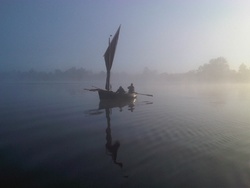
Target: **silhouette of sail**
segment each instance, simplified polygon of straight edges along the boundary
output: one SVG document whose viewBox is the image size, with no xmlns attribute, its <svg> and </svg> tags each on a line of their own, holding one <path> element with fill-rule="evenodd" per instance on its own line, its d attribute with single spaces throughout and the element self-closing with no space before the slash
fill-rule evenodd
<svg viewBox="0 0 250 188">
<path fill-rule="evenodd" d="M 119 27 L 113 38 L 111 42 L 109 42 L 109 45 L 104 55 L 105 62 L 107 71 L 107 75 L 105 89 L 109 91 L 110 89 L 110 73 L 112 66 L 115 54 L 117 44 L 119 36 L 120 28 L 122 26 L 119 26 Z"/>
</svg>

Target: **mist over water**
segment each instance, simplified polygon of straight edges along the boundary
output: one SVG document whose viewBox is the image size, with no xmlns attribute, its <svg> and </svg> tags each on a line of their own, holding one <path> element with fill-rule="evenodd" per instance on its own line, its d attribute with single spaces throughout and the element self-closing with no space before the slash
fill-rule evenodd
<svg viewBox="0 0 250 188">
<path fill-rule="evenodd" d="M 128 3 L 130 1 L 13 1 L 0 1 L 0 52 L 0 187 L 109 187 L 126 187 L 131 188 L 164 187 L 210 187 L 250 187 L 250 118 L 249 114 L 250 98 L 250 87 L 249 46 L 250 40 L 249 1 L 149 1 Z M 105 88 L 106 72 L 112 65 L 111 80 L 112 90 L 116 91 L 120 85 L 126 90 L 132 82 L 138 95 L 136 101 L 107 103 L 99 101 L 98 92 L 90 92 L 95 88 Z M 122 24 L 119 37 L 114 31 Z"/>
<path fill-rule="evenodd" d="M 141 73 L 134 74 L 123 72 L 111 72 L 111 80 L 117 83 L 122 83 L 126 80 L 128 83 L 135 82 L 154 85 L 154 84 L 159 83 L 162 85 L 177 83 L 188 84 L 186 85 L 197 83 L 204 84 L 227 83 L 250 83 L 250 70 L 243 62 L 239 67 L 237 71 L 229 68 L 230 66 L 227 61 L 224 57 L 220 57 L 209 60 L 209 63 L 206 63 L 198 67 L 197 69 L 182 73 L 172 73 L 162 72 L 160 73 L 156 70 L 150 70 L 149 68 L 145 67 Z M 102 84 L 106 78 L 106 72 L 102 71 L 97 73 L 83 68 L 77 68 L 73 67 L 64 71 L 57 69 L 51 72 L 44 72 L 38 71 L 31 69 L 31 70 L 22 72 L 20 71 L 0 72 L 0 82 L 58 82 L 63 82 L 61 83 L 70 82 L 84 82 L 89 81 L 93 82 L 102 81 Z"/>
<path fill-rule="evenodd" d="M 41 187 L 56 186 L 111 187 L 250 187 L 250 153 L 249 126 L 250 86 L 246 84 L 158 84 L 151 85 L 138 82 L 134 83 L 136 91 L 142 93 L 153 94 L 155 97 L 150 97 L 139 95 L 133 106 L 126 105 L 107 110 L 99 108 L 99 99 L 97 93 L 83 90 L 92 86 L 102 86 L 103 82 L 80 82 L 72 83 L 0 83 L 0 114 L 1 118 L 0 129 L 0 174 L 3 179 L 2 184 L 9 185 Z M 120 84 L 125 88 L 131 83 L 122 83 L 113 82 L 114 91 Z"/>
</svg>

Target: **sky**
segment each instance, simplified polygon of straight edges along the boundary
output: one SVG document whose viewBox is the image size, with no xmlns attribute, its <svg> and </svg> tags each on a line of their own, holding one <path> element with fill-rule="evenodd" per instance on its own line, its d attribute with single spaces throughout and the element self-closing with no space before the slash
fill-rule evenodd
<svg viewBox="0 0 250 188">
<path fill-rule="evenodd" d="M 121 23 L 121 30 L 113 65 L 112 71 L 117 72 L 140 73 L 145 67 L 159 72 L 178 73 L 194 70 L 214 58 L 225 57 L 232 69 L 238 70 L 239 65 L 243 63 L 250 67 L 250 1 L 246 0 L 0 0 L 0 71 L 8 71 L 15 70 L 26 71 L 32 69 L 40 71 L 52 71 L 56 69 L 65 70 L 72 67 L 83 68 L 97 72 L 106 70 L 103 56 L 108 44 L 108 37 L 114 34 Z"/>
</svg>

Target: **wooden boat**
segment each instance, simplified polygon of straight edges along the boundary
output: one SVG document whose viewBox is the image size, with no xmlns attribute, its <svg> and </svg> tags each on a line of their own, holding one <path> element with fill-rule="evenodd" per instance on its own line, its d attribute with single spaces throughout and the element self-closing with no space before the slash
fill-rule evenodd
<svg viewBox="0 0 250 188">
<path fill-rule="evenodd" d="M 118 93 L 111 91 L 110 82 L 110 78 L 111 70 L 115 54 L 117 44 L 119 36 L 121 26 L 119 26 L 119 27 L 111 41 L 110 43 L 110 37 L 109 40 L 109 44 L 104 55 L 105 63 L 107 72 L 106 79 L 105 89 L 97 89 L 99 96 L 100 100 L 106 100 L 104 99 L 113 100 L 111 99 L 116 100 L 132 99 L 136 98 L 137 94 L 135 93 Z"/>
<path fill-rule="evenodd" d="M 119 100 L 134 99 L 137 97 L 136 93 L 118 93 L 111 91 L 110 91 L 99 89 L 98 92 L 100 100 L 111 100 L 111 99 L 115 100 Z"/>
</svg>

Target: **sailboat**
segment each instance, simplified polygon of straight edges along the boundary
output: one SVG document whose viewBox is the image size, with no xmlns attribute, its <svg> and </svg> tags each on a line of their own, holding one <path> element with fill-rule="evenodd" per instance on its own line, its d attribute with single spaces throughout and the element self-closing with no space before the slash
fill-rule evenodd
<svg viewBox="0 0 250 188">
<path fill-rule="evenodd" d="M 137 95 L 141 95 L 153 97 L 153 95 L 151 94 L 145 94 L 132 91 L 130 92 L 115 92 L 111 90 L 110 80 L 111 70 L 115 54 L 116 48 L 118 42 L 120 30 L 121 26 L 120 25 L 111 41 L 109 37 L 109 44 L 104 54 L 104 58 L 107 72 L 106 75 L 106 80 L 105 89 L 103 89 L 95 87 L 95 89 L 85 89 L 83 90 L 94 91 L 98 91 L 100 101 L 101 100 L 107 100 L 111 103 L 115 103 L 120 104 L 121 101 L 125 102 L 129 102 L 132 100 L 136 100 Z M 132 83 L 130 87 L 134 87 L 132 85 Z"/>
<path fill-rule="evenodd" d="M 116 48 L 118 42 L 120 30 L 121 26 L 120 25 L 111 41 L 109 37 L 109 44 L 105 52 L 104 57 L 107 72 L 106 75 L 106 80 L 105 89 L 101 89 L 99 88 L 97 89 L 99 96 L 100 100 L 107 100 L 105 99 L 112 100 L 127 100 L 134 99 L 138 96 L 137 95 L 136 93 L 118 93 L 111 90 L 110 81 L 111 70 L 115 54 Z"/>
</svg>

